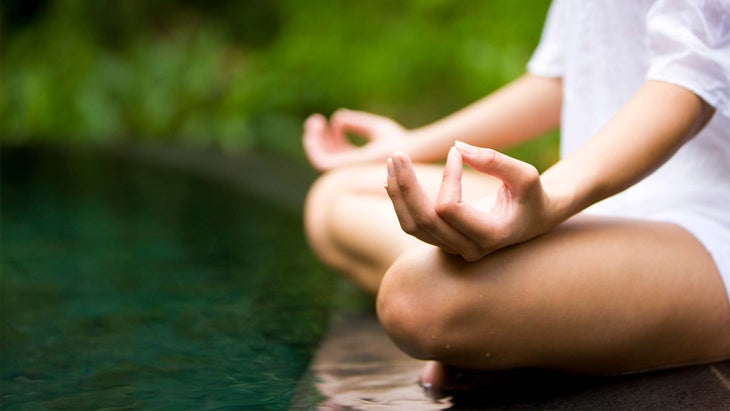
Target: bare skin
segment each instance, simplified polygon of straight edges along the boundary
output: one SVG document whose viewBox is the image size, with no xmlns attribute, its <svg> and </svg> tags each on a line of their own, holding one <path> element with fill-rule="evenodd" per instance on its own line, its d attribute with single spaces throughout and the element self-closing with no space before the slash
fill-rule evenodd
<svg viewBox="0 0 730 411">
<path fill-rule="evenodd" d="M 603 375 L 730 358 L 730 306 L 717 269 L 704 247 L 688 231 L 670 223 L 583 216 L 580 210 L 635 183 L 658 167 L 707 122 L 713 111 L 689 91 L 667 84 L 649 81 L 611 122 L 582 148 L 541 175 L 533 167 L 490 150 L 463 144 L 451 149 L 454 138 L 490 147 L 524 139 L 528 134 L 555 126 L 559 117 L 559 86 L 527 77 L 500 94 L 418 132 L 431 145 L 420 147 L 408 132 L 391 123 L 382 134 L 365 128 L 368 121 L 351 128 L 376 133 L 379 146 L 400 150 L 377 161 L 375 147 L 360 157 L 357 149 L 337 143 L 338 127 L 329 128 L 323 118 L 310 118 L 305 130 L 305 146 L 314 164 L 330 170 L 311 189 L 305 213 L 306 227 L 312 247 L 322 260 L 345 273 L 369 291 L 378 292 L 378 311 L 381 322 L 395 343 L 414 357 L 435 361 L 424 369 L 423 382 L 438 385 L 444 380 L 444 365 L 482 370 L 534 367 Z M 472 134 L 479 117 L 495 121 L 500 137 Z M 509 106 L 527 90 L 541 89 L 543 103 Z M 525 129 L 509 115 L 535 114 L 539 120 Z M 419 164 L 438 154 L 448 157 L 444 168 Z M 464 172 L 463 162 L 479 172 Z M 442 132 L 451 127 L 454 136 Z"/>
<path fill-rule="evenodd" d="M 401 349 L 420 359 L 434 359 L 454 366 L 491 370 L 527 367 L 538 367 L 592 374 L 609 374 L 723 359 L 727 357 L 730 338 L 730 316 L 724 289 L 710 257 L 699 243 L 683 229 L 670 224 L 576 217 L 541 237 L 494 253 L 475 263 L 467 263 L 432 246 L 416 246 L 401 256 L 383 280 L 378 303 L 379 317 Z"/>
<path fill-rule="evenodd" d="M 560 120 L 561 80 L 526 75 L 481 100 L 435 123 L 413 130 L 407 130 L 391 119 L 369 113 L 342 109 L 337 111 L 329 121 L 322 115 L 314 114 L 305 122 L 303 144 L 309 159 L 315 168 L 326 172 L 311 188 L 305 208 L 305 229 L 313 249 L 323 262 L 342 272 L 366 290 L 375 294 L 385 272 L 405 248 L 419 242 L 401 231 L 392 206 L 384 197 L 383 185 L 386 181 L 385 159 L 398 149 L 418 163 L 443 160 L 456 139 L 496 147 L 513 145 L 557 127 Z M 499 181 L 481 174 L 466 173 L 464 177 L 464 200 L 477 200 L 499 187 Z M 435 199 L 443 169 L 436 166 L 419 165 L 419 176 Z M 364 147 L 355 147 L 347 141 L 345 132 L 358 133 L 370 141 Z M 531 118 L 529 122 L 523 121 L 523 115 Z"/>
<path fill-rule="evenodd" d="M 577 216 L 544 236 L 495 253 L 476 263 L 467 263 L 436 248 L 416 241 L 401 231 L 391 204 L 381 186 L 383 170 L 378 166 L 358 166 L 356 170 L 361 179 L 355 189 L 350 179 L 321 181 L 310 196 L 307 211 L 318 215 L 308 215 L 307 222 L 312 225 L 319 218 L 346 220 L 348 228 L 333 235 L 340 246 L 320 247 L 319 253 L 342 262 L 340 269 L 371 292 L 380 287 L 378 310 L 386 328 L 400 331 L 394 339 L 406 352 L 418 358 L 444 362 L 456 366 L 493 370 L 530 366 L 601 375 L 717 360 L 730 356 L 730 310 L 720 277 L 709 255 L 691 234 L 673 224 Z M 417 165 L 419 179 L 435 198 L 441 175 L 439 166 Z M 433 362 L 424 368 L 423 382 L 440 386 L 447 377 L 439 362 Z M 495 180 L 472 173 L 465 173 L 465 191 L 483 191 L 485 186 L 495 187 Z M 317 189 L 338 192 L 340 198 L 328 206 L 341 211 L 333 214 L 314 203 L 327 197 Z M 342 207 L 348 204 L 361 204 L 365 210 Z M 391 267 L 383 280 L 381 267 Z M 373 238 L 366 232 L 379 233 Z"/>
<path fill-rule="evenodd" d="M 383 187 L 386 173 L 380 165 L 358 165 L 330 171 L 318 179 L 310 190 L 305 207 L 305 229 L 311 246 L 320 259 L 337 270 L 341 271 L 365 290 L 375 295 L 385 272 L 406 249 L 421 242 L 407 234 L 401 229 L 396 215 Z M 468 171 L 464 176 L 465 198 L 475 200 L 498 188 L 499 182 L 495 179 Z M 417 164 L 420 180 L 434 199 L 438 189 L 443 168 L 435 165 Z"/>
</svg>

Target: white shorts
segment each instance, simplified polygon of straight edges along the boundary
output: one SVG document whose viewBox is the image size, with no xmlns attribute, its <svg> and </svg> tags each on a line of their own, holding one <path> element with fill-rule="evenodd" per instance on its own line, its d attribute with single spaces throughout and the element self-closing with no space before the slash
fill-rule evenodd
<svg viewBox="0 0 730 411">
<path fill-rule="evenodd" d="M 696 213 L 684 210 L 670 210 L 659 213 L 647 217 L 647 219 L 655 221 L 671 222 L 682 227 L 691 233 L 702 244 L 712 257 L 724 283 L 726 294 L 730 302 L 730 230 L 722 224 Z"/>
<path fill-rule="evenodd" d="M 637 210 L 627 208 L 620 211 L 589 208 L 584 212 L 589 215 L 621 217 L 673 223 L 683 228 L 689 232 L 701 243 L 711 256 L 720 274 L 728 299 L 730 303 L 730 229 L 722 223 L 692 211 L 684 209 L 669 209 L 641 215 Z"/>
</svg>

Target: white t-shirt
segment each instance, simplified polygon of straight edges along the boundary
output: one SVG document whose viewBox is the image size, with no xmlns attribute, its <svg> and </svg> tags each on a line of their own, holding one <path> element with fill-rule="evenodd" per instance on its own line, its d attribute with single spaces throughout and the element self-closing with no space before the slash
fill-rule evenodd
<svg viewBox="0 0 730 411">
<path fill-rule="evenodd" d="M 528 65 L 528 71 L 535 75 L 563 78 L 563 101 L 561 131 L 561 156 L 568 155 L 592 137 L 625 104 L 647 79 L 660 80 L 689 89 L 715 108 L 716 112 L 709 124 L 654 173 L 630 188 L 587 209 L 588 213 L 670 221 L 679 224 L 694 234 L 712 254 L 730 291 L 730 0 L 553 0 L 540 42 Z"/>
</svg>

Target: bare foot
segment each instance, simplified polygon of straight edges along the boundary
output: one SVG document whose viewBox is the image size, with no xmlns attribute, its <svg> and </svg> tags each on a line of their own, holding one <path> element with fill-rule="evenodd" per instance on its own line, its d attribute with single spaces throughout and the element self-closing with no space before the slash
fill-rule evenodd
<svg viewBox="0 0 730 411">
<path fill-rule="evenodd" d="M 419 382 L 427 395 L 432 398 L 441 398 L 445 396 L 450 392 L 468 390 L 474 389 L 488 384 L 494 381 L 497 376 L 502 373 L 498 371 L 473 370 L 454 367 L 435 361 L 428 361 L 421 372 L 421 377 Z"/>
</svg>

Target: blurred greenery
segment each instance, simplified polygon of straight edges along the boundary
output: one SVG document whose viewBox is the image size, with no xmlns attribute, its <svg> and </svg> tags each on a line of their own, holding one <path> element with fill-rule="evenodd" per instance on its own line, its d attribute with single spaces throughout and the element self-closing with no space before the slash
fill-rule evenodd
<svg viewBox="0 0 730 411">
<path fill-rule="evenodd" d="M 359 1 L 329 0 L 269 0 L 265 1 L 141 0 L 6 0 L 1 3 L 1 40 L 0 132 L 4 144 L 38 141 L 69 143 L 102 143 L 124 141 L 152 141 L 214 148 L 234 153 L 260 148 L 300 157 L 301 121 L 312 112 L 330 113 L 341 106 L 372 111 L 393 117 L 408 126 L 419 126 L 464 106 L 524 72 L 525 63 L 537 43 L 549 0 L 379 0 Z M 543 168 L 557 158 L 556 134 L 510 152 Z"/>
</svg>

